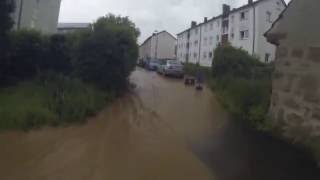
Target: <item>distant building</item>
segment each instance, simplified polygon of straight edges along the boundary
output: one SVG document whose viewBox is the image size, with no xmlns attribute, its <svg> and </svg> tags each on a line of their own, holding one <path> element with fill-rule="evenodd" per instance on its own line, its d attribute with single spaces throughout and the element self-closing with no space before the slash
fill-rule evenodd
<svg viewBox="0 0 320 180">
<path fill-rule="evenodd" d="M 57 28 L 57 32 L 60 33 L 68 33 L 76 31 L 81 30 L 89 29 L 90 27 L 90 23 L 59 23 Z"/>
<path fill-rule="evenodd" d="M 139 48 L 139 58 L 142 59 L 174 59 L 176 58 L 175 51 L 176 45 L 176 41 L 177 39 L 172 35 L 166 31 L 162 31 L 158 33 L 155 33 L 151 36 L 145 40 Z"/>
<path fill-rule="evenodd" d="M 238 8 L 234 9 L 227 5 L 223 4 L 223 13 L 216 17 L 209 19 L 204 17 L 204 22 L 198 24 L 193 21 L 190 28 L 178 34 L 177 51 L 177 57 L 180 61 L 185 62 L 198 63 L 203 66 L 211 66 L 215 48 L 216 48 L 219 43 L 224 43 L 228 42 L 232 45 L 243 49 L 247 51 L 251 54 L 256 55 L 264 62 L 269 62 L 274 60 L 275 46 L 267 42 L 263 35 L 271 26 L 273 22 L 277 19 L 279 15 L 286 7 L 286 3 L 282 0 L 258 0 L 254 2 L 253 0 L 248 0 L 248 4 Z"/>
<path fill-rule="evenodd" d="M 12 15 L 14 22 L 15 22 L 14 29 L 21 29 L 25 28 L 30 29 L 35 29 L 40 31 L 44 33 L 56 33 L 60 9 L 61 0 L 14 0 L 16 4 L 15 12 Z"/>
<path fill-rule="evenodd" d="M 292 0 L 286 9 L 272 27 L 266 34 L 267 40 L 277 46 L 277 55 L 275 63 L 275 69 L 273 77 L 272 98 L 270 110 L 272 122 L 277 128 L 282 130 L 284 136 L 294 139 L 296 142 L 303 143 L 311 147 L 317 158 L 320 166 L 320 33 L 320 20 L 319 22 L 320 13 L 319 9 L 320 5 L 320 0 Z"/>
</svg>

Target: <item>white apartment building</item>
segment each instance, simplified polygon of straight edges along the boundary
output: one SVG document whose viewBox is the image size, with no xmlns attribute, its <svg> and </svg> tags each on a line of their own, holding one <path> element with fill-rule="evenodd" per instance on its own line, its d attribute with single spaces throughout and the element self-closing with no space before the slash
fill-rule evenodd
<svg viewBox="0 0 320 180">
<path fill-rule="evenodd" d="M 40 31 L 44 33 L 56 33 L 60 9 L 61 0 L 14 0 L 16 4 L 15 12 L 12 15 L 14 22 L 15 22 L 14 29 L 21 29 L 25 28 L 30 29 L 35 29 Z"/>
<path fill-rule="evenodd" d="M 273 22 L 277 19 L 280 14 L 286 7 L 286 3 L 282 0 L 256 0 L 258 1 L 248 0 L 248 4 L 238 8 L 232 9 L 227 5 L 223 4 L 223 13 L 216 17 L 210 19 L 204 18 L 204 22 L 198 24 L 193 21 L 190 28 L 178 34 L 177 47 L 177 59 L 183 62 L 198 63 L 203 66 L 211 66 L 214 54 L 214 51 L 218 44 L 228 42 L 233 46 L 244 49 L 253 55 L 255 55 L 263 62 L 269 62 L 274 60 L 276 47 L 272 44 L 268 43 L 263 34 L 271 27 Z"/>
<path fill-rule="evenodd" d="M 177 39 L 172 35 L 166 31 L 162 31 L 154 34 L 145 40 L 139 48 L 139 59 L 175 59 L 176 57 L 176 43 Z"/>
</svg>

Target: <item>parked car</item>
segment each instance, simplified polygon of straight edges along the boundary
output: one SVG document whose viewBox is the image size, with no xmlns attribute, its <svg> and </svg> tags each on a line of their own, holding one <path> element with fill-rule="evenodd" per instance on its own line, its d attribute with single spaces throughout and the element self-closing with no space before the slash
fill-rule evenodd
<svg viewBox="0 0 320 180">
<path fill-rule="evenodd" d="M 163 60 L 159 60 L 158 69 L 157 67 L 157 72 L 160 74 L 162 74 L 164 66 L 165 66 L 168 60 L 169 59 L 161 59 Z"/>
<path fill-rule="evenodd" d="M 149 59 L 151 60 L 147 60 L 146 65 L 146 69 L 154 71 L 156 71 L 159 65 L 159 61 L 156 59 Z"/>
<path fill-rule="evenodd" d="M 159 72 L 160 73 L 166 76 L 171 75 L 179 77 L 183 77 L 184 75 L 183 65 L 179 61 L 175 60 L 167 60 L 164 65 L 161 66 Z"/>
</svg>

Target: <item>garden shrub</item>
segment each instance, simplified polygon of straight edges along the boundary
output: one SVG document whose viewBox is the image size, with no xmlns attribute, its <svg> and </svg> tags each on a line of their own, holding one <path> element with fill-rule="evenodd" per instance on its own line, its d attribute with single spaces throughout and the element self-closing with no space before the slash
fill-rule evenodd
<svg viewBox="0 0 320 180">
<path fill-rule="evenodd" d="M 26 129 L 47 125 L 58 125 L 73 122 L 85 122 L 86 117 L 93 115 L 115 96 L 121 94 L 127 90 L 130 73 L 134 70 L 138 56 L 138 51 L 137 38 L 139 35 L 139 31 L 131 21 L 126 17 L 115 16 L 110 14 L 98 19 L 96 23 L 93 23 L 89 29 L 67 34 L 44 35 L 37 31 L 28 29 L 24 29 L 17 31 L 8 32 L 7 37 L 10 43 L 5 58 L 0 57 L 0 130 L 17 128 Z"/>
<path fill-rule="evenodd" d="M 212 75 L 214 82 L 212 85 L 222 103 L 235 119 L 259 129 L 264 129 L 268 126 L 266 121 L 271 97 L 271 73 L 273 69 L 272 65 L 263 64 L 255 57 L 250 55 L 244 50 L 235 48 L 229 45 L 219 45 L 215 51 L 212 68 Z"/>
<path fill-rule="evenodd" d="M 93 26 L 92 33 L 85 38 L 79 45 L 78 53 L 78 57 L 75 62 L 75 69 L 80 78 L 87 82 L 93 83 L 100 88 L 107 89 L 112 89 L 118 93 L 127 87 L 128 83 L 128 78 L 131 72 L 135 67 L 138 57 L 138 52 L 137 39 L 139 32 L 131 22 L 126 18 L 117 17 L 112 15 L 108 15 L 99 19 Z"/>
</svg>

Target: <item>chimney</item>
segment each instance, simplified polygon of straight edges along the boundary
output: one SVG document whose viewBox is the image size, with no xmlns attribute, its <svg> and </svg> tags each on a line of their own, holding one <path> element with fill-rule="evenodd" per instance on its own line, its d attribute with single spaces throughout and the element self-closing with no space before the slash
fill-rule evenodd
<svg viewBox="0 0 320 180">
<path fill-rule="evenodd" d="M 253 0 L 248 0 L 248 4 L 252 4 L 253 2 Z"/>
<path fill-rule="evenodd" d="M 231 7 L 229 5 L 225 4 L 223 4 L 223 15 L 225 16 L 229 14 Z"/>
<path fill-rule="evenodd" d="M 204 17 L 204 21 L 205 23 L 209 20 L 208 19 L 207 17 Z"/>
<path fill-rule="evenodd" d="M 191 28 L 195 27 L 196 25 L 197 27 L 197 22 L 196 21 L 192 21 L 191 24 Z"/>
</svg>

